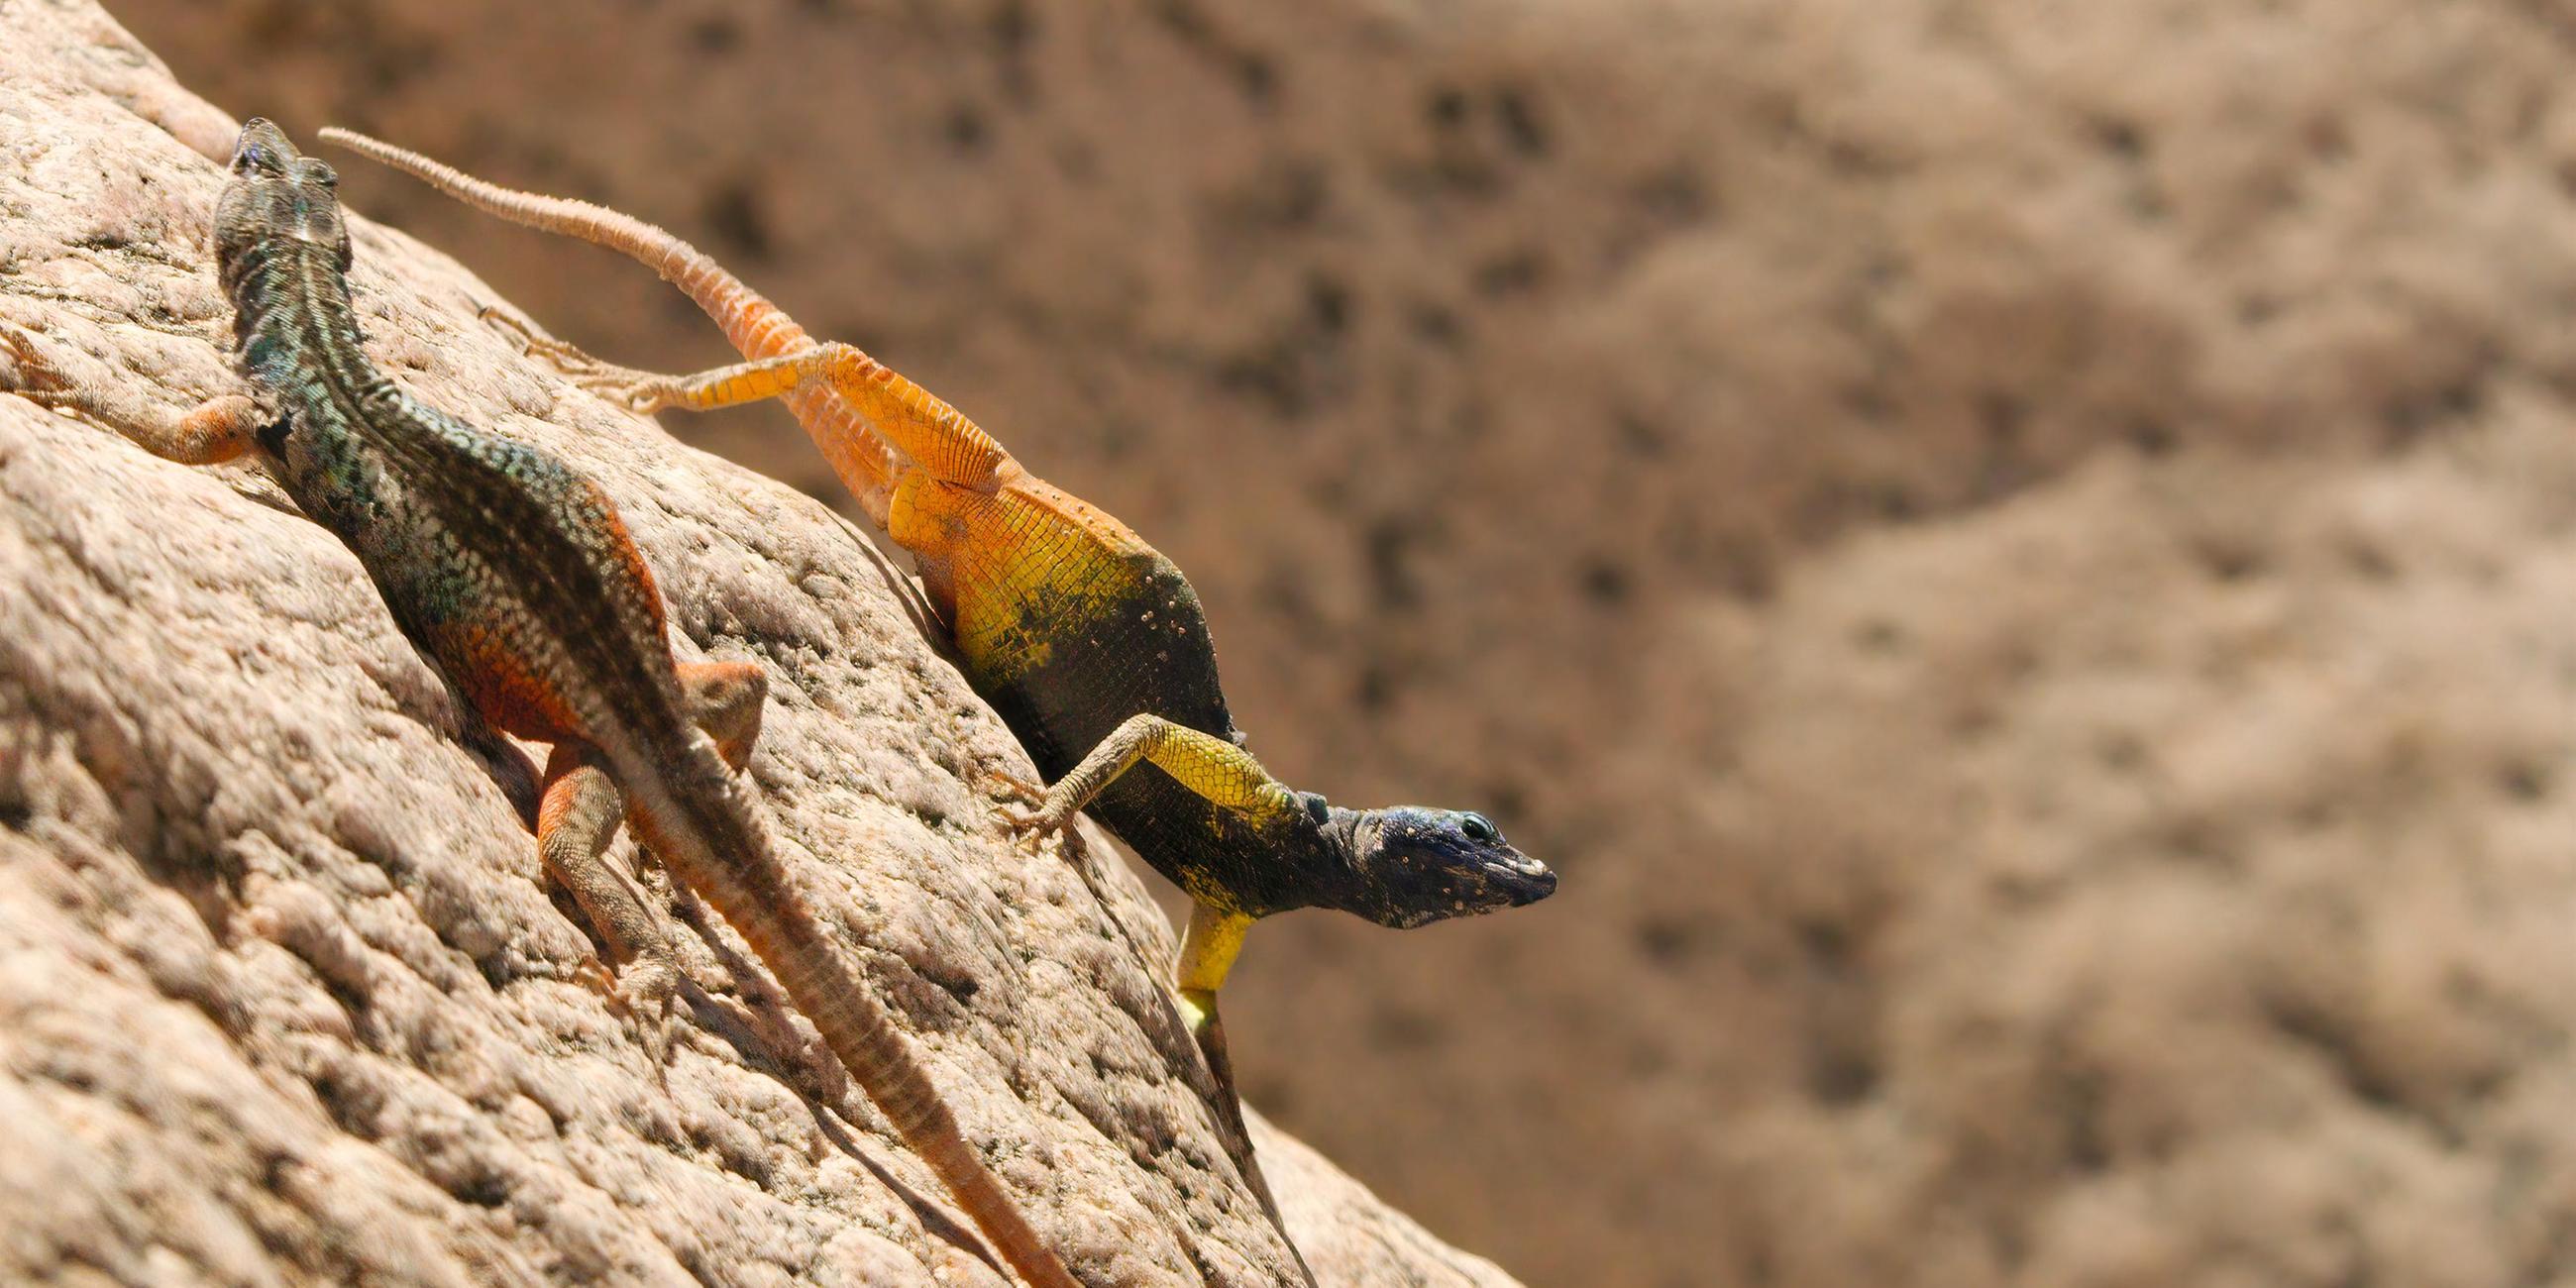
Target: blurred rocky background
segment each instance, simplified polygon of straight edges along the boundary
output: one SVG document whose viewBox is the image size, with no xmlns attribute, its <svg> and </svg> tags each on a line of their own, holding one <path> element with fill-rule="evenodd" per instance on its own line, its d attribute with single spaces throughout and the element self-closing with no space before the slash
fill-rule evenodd
<svg viewBox="0 0 2576 1288">
<path fill-rule="evenodd" d="M 1410 799 L 1484 808 L 1565 878 L 1548 904 L 1403 935 L 1314 912 L 1265 926 L 1227 998 L 1250 1097 L 1428 1226 L 1539 1284 L 2491 1285 L 2576 1283 L 2576 36 L 2566 0 L 2135 0 L 1403 0 L 886 3 L 124 0 L 114 10 L 193 87 L 232 112 L 364 128 L 504 181 L 616 204 L 697 240 L 822 335 L 858 342 L 976 416 L 1040 473 L 1122 516 L 1189 569 L 1213 617 L 1239 722 L 1286 780 L 1355 803 Z M 557 332 L 617 361 L 676 370 L 726 359 L 714 331 L 646 270 L 498 224 L 349 158 L 350 202 L 457 254 Z M 782 411 L 763 407 L 668 427 L 839 502 L 839 489 Z"/>
</svg>

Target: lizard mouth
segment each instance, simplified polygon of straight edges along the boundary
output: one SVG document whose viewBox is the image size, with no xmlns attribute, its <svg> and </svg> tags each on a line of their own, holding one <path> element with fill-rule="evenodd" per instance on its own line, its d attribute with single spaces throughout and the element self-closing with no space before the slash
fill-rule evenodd
<svg viewBox="0 0 2576 1288">
<path fill-rule="evenodd" d="M 1492 887 L 1505 898 L 1504 907 L 1520 907 L 1544 899 L 1553 894 L 1557 886 L 1557 875 L 1537 860 L 1516 853 L 1508 859 L 1497 861 L 1493 866 Z"/>
</svg>

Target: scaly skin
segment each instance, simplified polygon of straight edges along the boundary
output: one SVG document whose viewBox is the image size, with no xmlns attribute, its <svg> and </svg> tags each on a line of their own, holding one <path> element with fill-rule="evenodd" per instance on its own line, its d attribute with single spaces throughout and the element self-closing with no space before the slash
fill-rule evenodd
<svg viewBox="0 0 2576 1288">
<path fill-rule="evenodd" d="M 221 279 L 237 310 L 238 357 L 255 394 L 224 398 L 177 419 L 140 412 L 129 396 L 96 389 L 49 389 L 28 396 L 99 415 L 157 454 L 200 464 L 259 449 L 302 511 L 337 534 L 360 559 L 399 624 L 494 727 L 555 746 L 540 815 L 539 849 L 616 946 L 669 970 L 668 944 L 599 857 L 622 817 L 669 871 L 735 926 L 859 1083 L 1022 1277 L 1044 1288 L 1070 1288 L 1075 1282 L 979 1160 L 911 1050 L 826 935 L 773 848 L 756 801 L 734 773 L 754 739 L 765 682 L 756 666 L 675 663 L 654 579 L 604 492 L 549 454 L 478 430 L 409 397 L 365 359 L 343 276 L 351 254 L 327 165 L 300 157 L 276 127 L 258 119 L 245 125 L 214 225 Z M 9 336 L 30 370 L 45 366 L 25 337 Z"/>
<path fill-rule="evenodd" d="M 1333 906 L 1396 928 L 1531 902 L 1553 891 L 1554 875 L 1510 846 L 1481 815 L 1410 807 L 1350 811 L 1277 784 L 1241 746 L 1219 686 L 1214 652 L 1198 599 L 1177 567 L 1116 519 L 1031 475 L 979 427 L 942 401 L 852 346 L 820 342 L 702 253 L 664 231 L 604 207 L 499 188 L 408 151 L 340 129 L 321 136 L 413 175 L 489 214 L 611 247 L 657 269 L 716 320 L 745 363 L 684 378 L 614 368 L 553 341 L 528 341 L 582 383 L 641 411 L 713 408 L 782 397 L 873 519 L 916 558 L 925 586 L 951 631 L 969 682 L 995 707 L 1054 785 L 1023 823 L 1060 829 L 1083 807 L 1197 902 L 1178 972 L 1185 1013 L 1220 1079 L 1231 1084 L 1214 998 L 1253 919 L 1304 906 Z M 1125 774 L 1140 759 L 1162 772 Z"/>
</svg>

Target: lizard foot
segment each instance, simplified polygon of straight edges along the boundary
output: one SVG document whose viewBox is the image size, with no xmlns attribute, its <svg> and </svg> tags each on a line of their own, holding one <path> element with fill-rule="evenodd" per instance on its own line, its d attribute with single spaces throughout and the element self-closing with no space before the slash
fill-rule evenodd
<svg viewBox="0 0 2576 1288">
<path fill-rule="evenodd" d="M 0 387 L 18 396 L 47 407 L 77 406 L 74 383 L 46 352 L 47 345 L 35 332 L 17 323 L 0 322 L 0 353 L 5 353 L 15 371 L 0 380 Z"/>
<path fill-rule="evenodd" d="M 20 324 L 0 322 L 0 354 L 15 371 L 0 366 L 0 389 L 45 408 L 75 412 L 110 426 L 141 424 L 153 420 L 153 410 L 129 391 L 119 391 L 72 376 L 55 355 L 61 347 Z M 248 400 L 233 398 L 220 409 L 225 416 L 248 415 Z"/>
<path fill-rule="evenodd" d="M 528 324 L 487 304 L 478 311 L 478 317 L 513 336 L 524 355 L 539 359 L 576 385 L 638 414 L 653 414 L 668 405 L 669 377 L 607 363 L 566 342 L 538 335 Z"/>
<path fill-rule="evenodd" d="M 629 964 L 612 995 L 612 1006 L 636 1026 L 637 1036 L 655 1066 L 667 1064 L 677 1028 L 678 999 L 683 976 L 675 964 L 652 957 L 641 957 Z"/>
<path fill-rule="evenodd" d="M 1047 839 L 1065 832 L 1071 823 L 1071 815 L 1057 816 L 1041 805 L 1037 807 L 1013 806 L 1004 809 L 1001 814 L 1014 835 L 1014 841 L 1020 848 L 1032 852 L 1039 850 Z"/>
<path fill-rule="evenodd" d="M 541 358 L 567 375 L 600 369 L 605 365 L 568 343 L 539 335 L 526 323 L 501 311 L 493 305 L 485 305 L 478 309 L 477 318 L 507 333 L 518 343 L 523 355 Z"/>
<path fill-rule="evenodd" d="M 983 780 L 1016 798 L 1021 804 L 1005 807 L 1001 812 L 1019 847 L 1032 851 L 1039 849 L 1047 838 L 1060 833 L 1070 826 L 1071 815 L 1056 816 L 1048 810 L 1049 793 L 1043 786 L 1004 771 L 987 767 L 980 772 Z"/>
<path fill-rule="evenodd" d="M 667 1064 L 673 1041 L 682 974 L 677 965 L 647 954 L 632 960 L 621 975 L 595 959 L 581 971 L 582 981 L 605 996 L 612 1011 L 636 1028 L 636 1036 L 655 1065 Z"/>
</svg>

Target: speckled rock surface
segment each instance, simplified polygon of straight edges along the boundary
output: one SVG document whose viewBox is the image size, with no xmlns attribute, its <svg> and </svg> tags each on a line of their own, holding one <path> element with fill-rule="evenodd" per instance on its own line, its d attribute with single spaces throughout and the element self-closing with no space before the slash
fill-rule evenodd
<svg viewBox="0 0 2576 1288">
<path fill-rule="evenodd" d="M 395 628 L 352 558 L 250 467 L 192 469 L 153 459 L 106 429 L 0 396 L 0 1280 L 227 1283 L 997 1283 L 937 1187 L 787 1013 L 737 938 L 682 899 L 691 989 L 666 1063 L 581 978 L 595 944 L 544 883 L 502 758 L 471 751 L 467 713 Z M 1220 1147 L 1197 1059 L 1156 979 L 1172 937 L 1128 870 L 1097 842 L 1028 854 L 1008 844 L 977 778 L 988 767 L 1027 771 L 1014 743 L 921 636 L 906 582 L 824 506 L 671 440 L 524 365 L 474 310 L 501 297 L 441 257 L 361 219 L 354 283 L 373 358 L 424 399 L 565 455 L 607 487 L 661 579 L 682 651 L 758 660 L 773 689 L 753 770 L 795 870 L 1001 1176 L 1091 1284 L 1285 1284 L 1295 1265 Z M 88 3 L 0 3 L 0 318 L 40 331 L 75 375 L 156 386 L 175 405 L 226 387 L 228 319 L 202 241 L 232 129 Z M 1509 1283 L 1486 1263 L 1440 1246 L 1290 1139 L 1264 1136 L 1295 1231 L 1329 1283 Z"/>
</svg>

